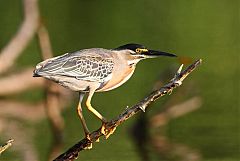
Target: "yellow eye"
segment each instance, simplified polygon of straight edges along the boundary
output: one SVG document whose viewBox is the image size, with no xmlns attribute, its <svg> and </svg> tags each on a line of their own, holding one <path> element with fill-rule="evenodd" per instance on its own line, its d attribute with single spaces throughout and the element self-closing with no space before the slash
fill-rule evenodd
<svg viewBox="0 0 240 161">
<path fill-rule="evenodd" d="M 136 51 L 136 53 L 141 53 L 141 52 L 140 48 L 137 48 Z"/>
<path fill-rule="evenodd" d="M 136 51 L 136 53 L 140 53 L 139 54 L 143 52 L 147 52 L 149 50 L 145 49 L 137 48 Z"/>
</svg>

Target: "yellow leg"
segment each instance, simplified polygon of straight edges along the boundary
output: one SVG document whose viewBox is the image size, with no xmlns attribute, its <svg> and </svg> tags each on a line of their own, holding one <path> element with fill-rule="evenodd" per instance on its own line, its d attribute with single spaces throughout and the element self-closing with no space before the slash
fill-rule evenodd
<svg viewBox="0 0 240 161">
<path fill-rule="evenodd" d="M 77 109 L 78 114 L 80 118 L 80 120 L 84 130 L 85 136 L 88 140 L 91 140 L 89 135 L 90 133 L 86 124 L 86 122 L 83 116 L 82 112 L 81 103 L 83 99 L 84 95 L 84 93 L 80 93 L 79 96 L 79 101 Z M 91 149 L 92 147 L 92 146 L 91 144 L 88 148 L 87 146 L 87 149 Z"/>
<path fill-rule="evenodd" d="M 86 103 L 86 105 L 89 111 L 90 111 L 99 119 L 104 123 L 108 122 L 107 121 L 99 112 L 92 107 L 91 103 L 91 99 L 95 91 L 96 90 L 92 90 L 90 89 L 88 97 Z"/>
<path fill-rule="evenodd" d="M 91 111 L 96 117 L 102 121 L 102 125 L 101 130 L 102 134 L 104 134 L 106 139 L 114 132 L 116 128 L 115 128 L 108 130 L 107 130 L 105 126 L 106 126 L 107 120 L 96 110 L 92 107 L 91 103 L 91 99 L 95 91 L 96 90 L 92 90 L 90 89 L 88 97 L 86 103 L 86 105 L 89 111 Z"/>
</svg>

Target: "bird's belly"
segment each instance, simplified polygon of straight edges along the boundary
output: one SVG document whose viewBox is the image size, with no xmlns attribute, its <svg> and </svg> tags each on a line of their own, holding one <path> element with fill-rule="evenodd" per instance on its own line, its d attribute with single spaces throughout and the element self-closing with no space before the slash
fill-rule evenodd
<svg viewBox="0 0 240 161">
<path fill-rule="evenodd" d="M 45 76 L 45 78 L 49 79 L 59 84 L 64 87 L 73 91 L 77 91 L 77 92 L 81 91 L 84 92 L 88 92 L 89 90 L 89 88 L 95 88 L 100 86 L 100 83 L 98 82 L 93 82 L 81 80 L 76 79 L 72 77 L 67 77 L 51 76 Z"/>
<path fill-rule="evenodd" d="M 104 85 L 101 89 L 98 90 L 98 92 L 108 91 L 116 88 L 120 86 L 126 82 L 132 75 L 134 72 L 135 68 L 133 67 L 134 68 L 130 68 L 127 72 L 120 74 L 119 73 L 115 75 L 112 76 L 112 80 L 111 78 L 108 83 Z"/>
</svg>

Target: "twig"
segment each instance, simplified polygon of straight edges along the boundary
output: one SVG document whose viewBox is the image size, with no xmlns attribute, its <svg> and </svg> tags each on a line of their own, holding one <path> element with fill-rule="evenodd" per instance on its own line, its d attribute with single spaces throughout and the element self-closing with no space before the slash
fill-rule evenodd
<svg viewBox="0 0 240 161">
<path fill-rule="evenodd" d="M 181 85 L 183 80 L 197 67 L 201 64 L 202 60 L 200 59 L 196 61 L 185 70 L 181 73 L 182 66 L 180 67 L 175 76 L 170 82 L 161 88 L 153 92 L 146 97 L 141 101 L 135 105 L 130 108 L 129 108 L 124 111 L 116 118 L 110 121 L 106 124 L 106 128 L 109 132 L 110 131 L 115 128 L 134 115 L 140 111 L 145 111 L 148 106 L 157 99 L 167 94 L 172 92 L 173 89 Z M 72 161 L 78 157 L 79 152 L 85 149 L 86 149 L 86 147 L 90 146 L 91 142 L 86 138 L 85 138 L 73 146 L 54 160 L 55 161 Z M 101 132 L 101 128 L 98 129 L 90 134 L 90 139 L 94 142 L 104 135 Z"/>
<path fill-rule="evenodd" d="M 34 134 L 32 130 L 23 126 L 23 124 L 18 122 L 17 120 L 12 120 L 2 119 L 2 116 L 0 119 L 1 126 L 3 132 L 4 133 L 0 135 L 6 138 L 10 137 L 14 139 L 15 140 L 14 143 L 13 151 L 17 153 L 17 156 L 14 156 L 19 159 L 17 160 L 26 161 L 38 161 L 37 156 L 37 152 L 35 148 L 34 147 Z"/>
<path fill-rule="evenodd" d="M 24 0 L 24 20 L 21 26 L 16 34 L 8 44 L 4 47 L 0 53 L 0 74 L 4 72 L 10 67 L 13 65 L 15 60 L 21 53 L 25 48 L 34 35 L 37 29 L 39 22 L 39 16 L 38 3 L 37 5 L 38 0 Z"/>
<path fill-rule="evenodd" d="M 11 146 L 14 141 L 15 140 L 11 139 L 9 140 L 4 144 L 6 145 L 0 146 L 0 156 L 2 152 L 3 152 Z"/>
</svg>

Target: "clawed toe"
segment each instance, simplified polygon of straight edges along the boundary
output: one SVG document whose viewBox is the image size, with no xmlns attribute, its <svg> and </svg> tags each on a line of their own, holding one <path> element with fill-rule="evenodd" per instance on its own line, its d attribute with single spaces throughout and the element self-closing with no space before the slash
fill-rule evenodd
<svg viewBox="0 0 240 161">
<path fill-rule="evenodd" d="M 91 134 L 86 134 L 86 138 L 88 141 L 88 147 L 87 145 L 84 149 L 90 150 L 91 148 L 92 150 L 92 141 L 90 135 Z"/>
<path fill-rule="evenodd" d="M 105 139 L 108 139 L 111 134 L 113 134 L 116 129 L 116 127 L 110 128 L 111 129 L 106 128 L 106 122 L 103 122 L 102 126 L 101 127 L 101 132 L 105 137 Z"/>
<path fill-rule="evenodd" d="M 101 133 L 104 135 L 106 135 L 106 130 L 105 123 L 102 123 L 101 129 Z"/>
<path fill-rule="evenodd" d="M 112 127 L 114 128 L 109 129 L 107 135 L 105 135 L 105 137 L 107 140 L 109 136 L 113 134 L 116 129 L 116 127 Z"/>
</svg>

